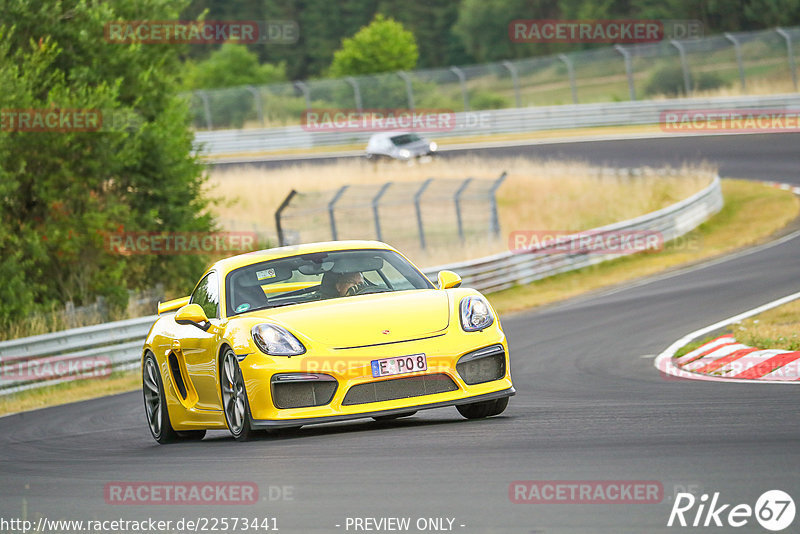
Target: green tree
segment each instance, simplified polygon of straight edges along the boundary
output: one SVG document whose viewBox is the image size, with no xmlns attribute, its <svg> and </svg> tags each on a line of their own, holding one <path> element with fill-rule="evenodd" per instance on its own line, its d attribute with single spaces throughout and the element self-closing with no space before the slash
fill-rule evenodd
<svg viewBox="0 0 800 534">
<path fill-rule="evenodd" d="M 241 44 L 226 43 L 204 60 L 193 62 L 187 62 L 184 84 L 187 90 L 200 89 L 210 89 L 248 85 L 259 85 L 286 81 L 286 71 L 284 62 L 276 65 L 268 64 L 259 64 L 258 55 L 248 50 L 246 46 Z"/>
<path fill-rule="evenodd" d="M 341 48 L 335 52 L 333 62 L 329 70 L 329 74 L 334 77 L 339 77 L 351 75 L 364 75 L 413 69 L 416 65 L 419 53 L 414 35 L 403 27 L 399 22 L 378 14 L 369 25 L 362 28 L 351 38 L 344 39 Z"/>
<path fill-rule="evenodd" d="M 157 283 L 184 290 L 201 273 L 207 258 L 195 256 L 121 256 L 108 250 L 104 236 L 119 230 L 152 232 L 207 231 L 213 227 L 202 192 L 204 181 L 203 168 L 192 152 L 193 134 L 188 128 L 188 113 L 184 99 L 177 96 L 181 45 L 113 44 L 104 39 L 104 26 L 108 21 L 150 19 L 177 19 L 184 3 L 171 0 L 142 0 L 135 3 L 103 3 L 86 0 L 0 0 L 0 10 L 14 26 L 0 25 L 0 110 L 4 110 L 4 128 L 0 129 L 0 275 L 5 278 L 0 287 L 0 325 L 21 317 L 36 308 L 72 300 L 79 305 L 102 295 L 121 306 L 127 299 L 127 289 L 151 287 Z M 8 111 L 52 109 L 92 110 L 101 114 L 103 126 L 95 132 L 72 129 L 32 131 L 11 127 Z"/>
</svg>

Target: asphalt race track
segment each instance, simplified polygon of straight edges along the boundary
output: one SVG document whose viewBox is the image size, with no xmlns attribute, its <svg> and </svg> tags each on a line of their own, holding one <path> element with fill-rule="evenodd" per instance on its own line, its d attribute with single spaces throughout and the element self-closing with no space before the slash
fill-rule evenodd
<svg viewBox="0 0 800 534">
<path fill-rule="evenodd" d="M 88 519 L 120 518 L 276 517 L 280 532 L 345 532 L 347 517 L 403 517 L 455 519 L 452 530 L 467 533 L 623 532 L 696 531 L 692 528 L 666 527 L 676 490 L 692 487 L 697 494 L 719 492 L 720 503 L 755 505 L 757 497 L 769 489 L 784 489 L 800 505 L 800 414 L 797 388 L 788 385 L 728 384 L 668 379 L 654 370 L 652 356 L 686 333 L 800 289 L 800 236 L 728 259 L 535 311 L 502 318 L 511 345 L 513 378 L 518 392 L 501 418 L 467 422 L 452 408 L 422 412 L 408 419 L 384 423 L 367 421 L 310 427 L 236 444 L 226 432 L 212 432 L 203 442 L 158 446 L 148 434 L 140 392 L 0 418 L 0 460 L 3 484 L 0 488 L 0 516 L 7 517 Z M 799 135 L 783 134 L 560 144 L 494 150 L 491 155 L 528 154 L 544 157 L 564 156 L 619 165 L 707 160 L 721 163 L 721 175 L 772 179 L 800 183 Z M 247 481 L 259 484 L 260 504 L 231 507 L 106 505 L 103 486 L 113 481 Z M 659 504 L 515 504 L 509 500 L 509 485 L 515 480 L 658 480 L 665 490 Z M 739 532 L 764 532 L 753 517 Z M 291 498 L 280 498 L 277 487 L 290 486 Z M 800 517 L 785 532 L 800 532 Z"/>
</svg>

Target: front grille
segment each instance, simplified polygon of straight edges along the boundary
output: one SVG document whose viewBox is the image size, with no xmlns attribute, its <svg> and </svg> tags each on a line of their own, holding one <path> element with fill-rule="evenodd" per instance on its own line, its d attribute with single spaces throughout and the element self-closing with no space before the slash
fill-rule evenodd
<svg viewBox="0 0 800 534">
<path fill-rule="evenodd" d="M 343 405 L 355 405 L 428 395 L 453 391 L 459 389 L 454 381 L 445 373 L 433 374 L 385 380 L 356 385 L 349 389 L 344 399 Z"/>
<path fill-rule="evenodd" d="M 326 405 L 331 401 L 337 388 L 338 382 L 328 375 L 294 375 L 290 374 L 275 375 L 272 380 L 272 394 L 273 404 L 280 409 L 309 407 Z"/>
<path fill-rule="evenodd" d="M 500 379 L 504 377 L 506 372 L 505 363 L 505 353 L 502 346 L 496 345 L 469 353 L 461 357 L 456 365 L 456 369 L 459 375 L 467 385 L 472 385 L 479 384 Z"/>
</svg>

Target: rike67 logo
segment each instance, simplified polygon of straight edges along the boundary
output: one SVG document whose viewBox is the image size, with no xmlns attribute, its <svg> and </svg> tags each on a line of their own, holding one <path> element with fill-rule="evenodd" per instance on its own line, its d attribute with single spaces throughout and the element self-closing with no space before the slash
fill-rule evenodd
<svg viewBox="0 0 800 534">
<path fill-rule="evenodd" d="M 770 531 L 782 531 L 791 525 L 796 514 L 795 504 L 791 496 L 782 490 L 769 490 L 760 496 L 753 507 L 748 504 L 739 504 L 735 505 L 720 502 L 720 492 L 715 492 L 709 502 L 709 495 L 704 493 L 698 499 L 691 493 L 677 493 L 667 524 L 668 527 L 676 526 L 687 527 L 705 527 L 714 526 L 719 527 L 728 526 L 736 528 L 751 524 L 754 517 L 760 526 Z"/>
</svg>

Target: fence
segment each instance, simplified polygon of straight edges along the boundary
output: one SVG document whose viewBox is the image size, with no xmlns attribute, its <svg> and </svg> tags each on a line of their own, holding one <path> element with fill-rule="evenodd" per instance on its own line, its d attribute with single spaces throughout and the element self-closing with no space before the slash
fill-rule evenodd
<svg viewBox="0 0 800 534">
<path fill-rule="evenodd" d="M 772 93 L 798 91 L 795 56 L 800 50 L 800 26 L 794 28 L 732 33 L 691 40 L 672 40 L 646 44 L 622 45 L 557 55 L 486 64 L 333 79 L 309 80 L 267 85 L 196 91 L 188 95 L 195 128 L 199 130 L 255 128 L 270 128 L 300 124 L 303 112 L 313 108 L 404 108 L 408 109 L 439 108 L 462 111 L 637 100 L 658 95 L 687 97 L 696 92 L 725 87 L 737 87 L 745 94 L 757 84 L 769 84 Z"/>
<path fill-rule="evenodd" d="M 430 178 L 421 182 L 389 182 L 365 185 L 344 185 L 340 189 L 310 193 L 302 193 L 292 190 L 275 213 L 276 226 L 280 245 L 340 239 L 368 239 L 387 240 L 402 248 L 418 246 L 422 249 L 459 240 L 463 242 L 469 237 L 497 237 L 500 231 L 495 193 L 507 176 L 504 171 L 496 180 L 483 180 L 468 178 L 461 180 Z"/>
<path fill-rule="evenodd" d="M 455 127 L 450 131 L 425 133 L 429 139 L 451 138 L 586 127 L 601 127 L 623 125 L 656 125 L 661 121 L 661 113 L 667 110 L 749 110 L 760 109 L 796 111 L 800 104 L 800 94 L 679 99 L 535 107 L 474 112 L 455 112 Z M 309 132 L 297 125 L 277 128 L 203 131 L 195 133 L 195 140 L 201 152 L 207 156 L 218 157 L 217 161 L 250 161 L 254 158 L 245 154 L 269 151 L 343 145 L 355 145 L 365 147 L 371 133 L 348 131 Z"/>
<path fill-rule="evenodd" d="M 99 357 L 105 358 L 111 368 L 117 370 L 135 368 L 139 364 L 144 339 L 156 316 L 139 318 L 8 341 L 0 343 L 0 395 L 26 389 L 34 388 L 66 380 L 56 375 L 41 372 L 36 376 L 16 377 L 13 371 L 18 368 L 39 370 L 47 368 L 48 363 L 95 361 Z M 454 270 L 462 276 L 464 286 L 490 292 L 525 283 L 566 271 L 578 269 L 616 257 L 610 255 L 578 253 L 562 254 L 546 254 L 534 253 L 514 254 L 510 252 L 479 259 L 424 269 L 425 274 L 434 280 L 438 271 L 444 269 Z M 709 186 L 692 196 L 671 206 L 640 217 L 599 228 L 595 232 L 647 230 L 661 232 L 665 241 L 674 239 L 692 230 L 721 208 L 723 202 L 719 177 L 715 177 Z"/>
</svg>

